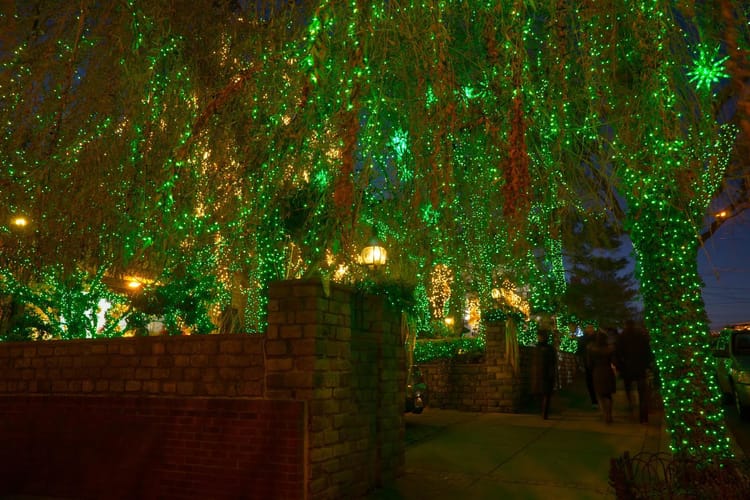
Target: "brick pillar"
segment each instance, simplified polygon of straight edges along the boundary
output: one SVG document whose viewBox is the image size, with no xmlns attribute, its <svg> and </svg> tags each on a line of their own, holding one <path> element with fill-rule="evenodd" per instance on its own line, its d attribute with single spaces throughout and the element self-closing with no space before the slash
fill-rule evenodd
<svg viewBox="0 0 750 500">
<path fill-rule="evenodd" d="M 405 451 L 404 438 L 404 423 L 403 416 L 405 401 L 406 371 L 406 354 L 401 329 L 401 313 L 396 311 L 388 305 L 382 296 L 358 295 L 355 310 L 362 310 L 360 327 L 355 331 L 358 339 L 368 339 L 371 343 L 370 353 L 375 355 L 375 365 L 371 367 L 364 361 L 359 369 L 360 372 L 367 371 L 375 374 L 376 396 L 373 401 L 375 418 L 374 424 L 377 467 L 373 479 L 376 486 L 381 486 L 392 480 L 403 472 Z M 353 355 L 360 357 L 367 357 L 368 349 L 361 349 L 362 342 L 353 342 Z"/>
<path fill-rule="evenodd" d="M 268 323 L 266 350 L 266 397 L 308 401 L 307 488 L 308 498 L 338 498 L 363 496 L 384 479 L 395 475 L 394 469 L 403 465 L 403 371 L 404 349 L 400 337 L 399 322 L 392 311 L 382 305 L 382 299 L 359 294 L 347 287 L 333 285 L 324 288 L 319 280 L 296 280 L 272 283 L 269 290 Z M 391 444 L 398 437 L 401 443 Z"/>
<path fill-rule="evenodd" d="M 487 371 L 488 394 L 486 411 L 495 412 L 517 412 L 520 407 L 520 354 L 515 360 L 515 370 L 514 366 L 514 352 L 510 349 L 506 351 L 506 320 L 487 322 L 486 327 L 486 351 L 485 360 Z"/>
</svg>

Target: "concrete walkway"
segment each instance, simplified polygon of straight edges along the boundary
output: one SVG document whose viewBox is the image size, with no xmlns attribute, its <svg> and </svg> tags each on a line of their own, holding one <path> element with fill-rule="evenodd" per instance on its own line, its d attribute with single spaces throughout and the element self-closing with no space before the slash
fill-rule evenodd
<svg viewBox="0 0 750 500">
<path fill-rule="evenodd" d="M 372 494 L 370 500 L 411 499 L 445 500 L 506 499 L 598 499 L 615 497 L 608 483 L 610 460 L 628 451 L 633 455 L 641 451 L 656 452 L 669 450 L 662 412 L 651 411 L 648 424 L 640 424 L 636 415 L 629 414 L 626 398 L 620 382 L 614 401 L 614 424 L 605 424 L 598 410 L 591 408 L 581 374 L 571 385 L 555 394 L 550 419 L 545 421 L 532 407 L 526 414 L 472 413 L 426 408 L 421 415 L 406 414 L 406 473 L 393 484 Z"/>
</svg>

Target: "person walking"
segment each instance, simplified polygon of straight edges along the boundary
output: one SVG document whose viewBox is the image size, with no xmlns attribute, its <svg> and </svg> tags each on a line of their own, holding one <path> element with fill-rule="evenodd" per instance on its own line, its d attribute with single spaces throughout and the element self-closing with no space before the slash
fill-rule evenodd
<svg viewBox="0 0 750 500">
<path fill-rule="evenodd" d="M 593 343 L 594 338 L 596 331 L 593 324 L 586 324 L 584 327 L 584 335 L 578 339 L 576 354 L 582 362 L 587 389 L 589 394 L 592 407 L 596 408 L 598 405 L 598 401 L 595 389 L 594 390 L 593 371 L 589 361 L 588 350 L 588 346 Z"/>
<path fill-rule="evenodd" d="M 612 366 L 614 359 L 614 347 L 608 343 L 607 335 L 602 332 L 597 332 L 594 337 L 594 341 L 587 346 L 587 352 L 588 362 L 591 367 L 594 388 L 604 419 L 605 423 L 612 423 L 613 419 L 612 414 L 612 408 L 613 404 L 612 397 L 616 390 L 616 380 L 614 370 Z"/>
<path fill-rule="evenodd" d="M 547 330 L 539 330 L 537 334 L 537 354 L 538 358 L 537 367 L 537 380 L 539 385 L 538 389 L 542 400 L 542 416 L 544 420 L 548 419 L 551 400 L 557 377 L 557 354 L 554 347 L 550 343 L 551 332 Z"/>
<path fill-rule="evenodd" d="M 622 333 L 618 336 L 615 346 L 615 365 L 623 381 L 630 411 L 633 412 L 632 387 L 634 383 L 637 389 L 639 406 L 639 423 L 648 423 L 649 403 L 648 370 L 653 361 L 653 355 L 649 344 L 649 340 L 644 330 L 636 327 L 634 322 L 628 320 Z"/>
</svg>

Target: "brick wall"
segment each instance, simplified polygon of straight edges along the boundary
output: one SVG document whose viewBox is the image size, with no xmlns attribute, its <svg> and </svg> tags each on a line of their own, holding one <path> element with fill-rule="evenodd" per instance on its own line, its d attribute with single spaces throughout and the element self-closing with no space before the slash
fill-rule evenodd
<svg viewBox="0 0 750 500">
<path fill-rule="evenodd" d="M 504 321 L 487 324 L 485 355 L 480 363 L 464 363 L 455 359 L 445 360 L 419 365 L 428 390 L 428 406 L 479 412 L 517 412 L 532 400 L 531 380 L 533 369 L 533 347 L 520 346 L 517 353 L 507 352 L 506 334 Z M 562 352 L 558 354 L 559 384 L 564 386 L 572 382 L 576 367 L 574 354 Z M 516 341 L 511 338 L 511 343 Z"/>
<path fill-rule="evenodd" d="M 86 498 L 117 498 L 117 491 L 138 493 L 130 498 L 195 498 L 196 493 L 219 487 L 216 494 L 199 494 L 203 498 L 240 498 L 238 491 L 255 498 L 357 498 L 401 473 L 404 464 L 403 421 L 405 358 L 399 315 L 384 304 L 381 298 L 364 296 L 344 287 L 323 287 L 319 281 L 273 282 L 269 292 L 269 328 L 266 336 L 224 335 L 83 340 L 0 344 L 0 443 L 15 438 L 16 446 L 32 452 L 22 457 L 0 452 L 0 495 L 25 493 Z M 272 458 L 270 468 L 252 460 L 260 456 Z M 93 467 L 90 474 L 76 470 L 84 461 Z M 101 496 L 105 482 L 116 488 Z M 109 467 L 127 472 L 113 475 L 105 472 Z M 44 491 L 37 479 L 41 475 L 46 478 Z M 79 479 L 91 475 L 91 484 Z"/>
<path fill-rule="evenodd" d="M 261 397 L 264 392 L 264 357 L 262 336 L 236 335 L 211 335 L 213 336 L 150 337 L 15 343 L 0 343 L 0 394 L 113 394 L 179 396 L 228 396 Z"/>
<path fill-rule="evenodd" d="M 0 396 L 0 433 L 1 493 L 39 495 L 83 499 L 187 499 L 204 498 L 233 500 L 246 497 L 283 499 L 303 497 L 304 417 L 305 406 L 303 402 L 234 398 L 200 398 L 125 396 L 6 396 Z"/>
<path fill-rule="evenodd" d="M 419 365 L 428 390 L 428 405 L 441 408 L 448 408 L 466 411 L 491 412 L 517 412 L 520 405 L 521 389 L 513 351 L 506 353 L 506 335 L 504 322 L 492 322 L 486 326 L 486 349 L 484 359 L 479 363 L 465 364 L 452 359 Z"/>
</svg>

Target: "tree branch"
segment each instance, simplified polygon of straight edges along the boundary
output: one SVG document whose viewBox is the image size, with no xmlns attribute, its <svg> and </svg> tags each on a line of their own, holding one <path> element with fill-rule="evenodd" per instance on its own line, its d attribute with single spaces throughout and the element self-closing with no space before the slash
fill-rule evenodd
<svg viewBox="0 0 750 500">
<path fill-rule="evenodd" d="M 702 233 L 699 237 L 699 241 L 702 245 L 726 222 L 736 217 L 745 210 L 750 208 L 750 198 L 737 203 L 732 203 L 725 208 L 719 213 L 726 213 L 720 217 L 716 217 L 707 230 Z"/>
</svg>

